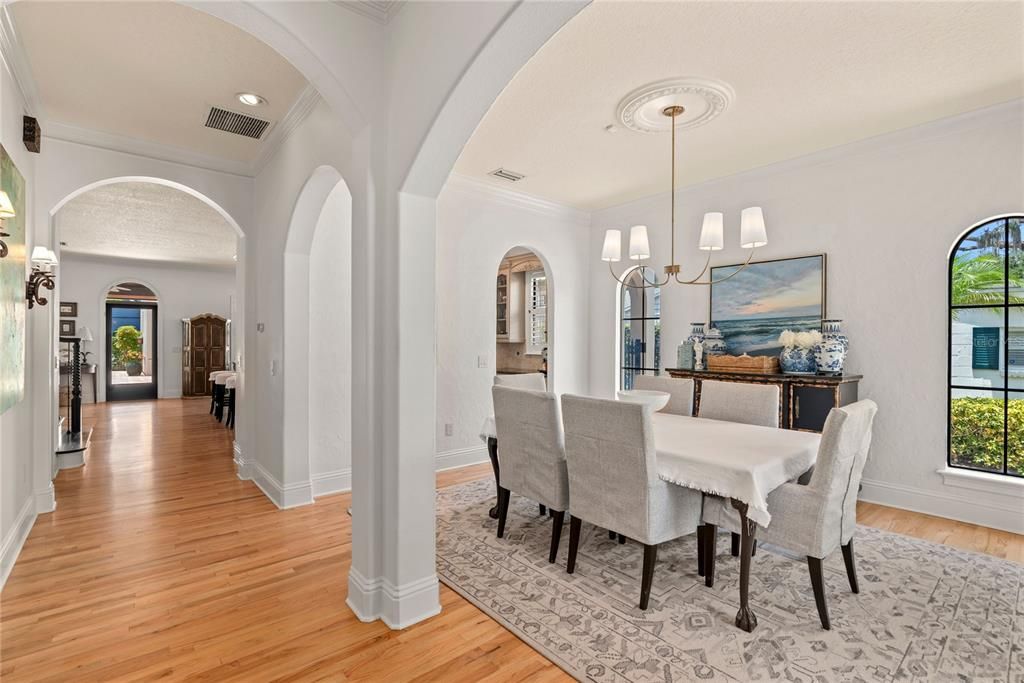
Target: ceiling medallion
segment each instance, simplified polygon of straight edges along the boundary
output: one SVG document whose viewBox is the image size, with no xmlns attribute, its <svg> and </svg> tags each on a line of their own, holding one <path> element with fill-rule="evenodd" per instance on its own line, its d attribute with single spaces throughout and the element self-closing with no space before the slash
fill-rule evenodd
<svg viewBox="0 0 1024 683">
<path fill-rule="evenodd" d="M 687 129 L 704 125 L 718 116 L 728 108 L 735 96 L 734 90 L 726 83 L 714 79 L 687 77 L 659 81 L 642 86 L 628 94 L 619 104 L 616 117 L 625 127 L 638 132 L 650 133 L 667 132 L 671 127 L 671 121 L 676 120 L 676 129 Z M 661 113 L 669 106 L 682 106 L 686 111 L 674 119 L 669 119 Z"/>
</svg>

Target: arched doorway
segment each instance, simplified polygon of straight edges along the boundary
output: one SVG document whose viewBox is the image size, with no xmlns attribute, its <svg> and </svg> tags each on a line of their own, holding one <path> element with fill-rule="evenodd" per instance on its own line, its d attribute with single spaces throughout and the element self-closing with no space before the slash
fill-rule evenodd
<svg viewBox="0 0 1024 683">
<path fill-rule="evenodd" d="M 156 399 L 158 395 L 158 350 L 159 328 L 158 310 L 159 300 L 155 292 L 147 285 L 132 281 L 122 281 L 110 287 L 105 296 L 105 327 L 102 338 L 105 357 L 106 400 L 110 401 Z"/>
<path fill-rule="evenodd" d="M 541 374 L 550 382 L 550 368 L 549 355 L 553 337 L 551 307 L 552 284 L 551 275 L 542 258 L 537 252 L 526 247 L 518 246 L 507 251 L 498 266 L 495 289 L 495 328 L 496 350 L 495 372 L 499 375 Z"/>
</svg>

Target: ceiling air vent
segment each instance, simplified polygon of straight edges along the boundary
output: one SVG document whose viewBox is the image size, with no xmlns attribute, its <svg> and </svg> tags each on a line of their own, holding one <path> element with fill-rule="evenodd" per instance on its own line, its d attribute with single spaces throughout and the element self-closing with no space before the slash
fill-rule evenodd
<svg viewBox="0 0 1024 683">
<path fill-rule="evenodd" d="M 503 168 L 499 168 L 489 173 L 489 175 L 497 178 L 511 182 L 516 182 L 525 178 L 525 175 Z"/>
<path fill-rule="evenodd" d="M 256 139 L 260 139 L 271 123 L 268 121 L 215 107 L 211 107 L 205 125 L 207 127 Z"/>
</svg>

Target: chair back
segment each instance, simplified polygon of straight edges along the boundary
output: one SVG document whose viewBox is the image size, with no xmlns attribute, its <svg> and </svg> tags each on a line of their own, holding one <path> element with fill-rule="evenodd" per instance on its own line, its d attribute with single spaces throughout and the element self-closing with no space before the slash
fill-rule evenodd
<svg viewBox="0 0 1024 683">
<path fill-rule="evenodd" d="M 861 478 L 871 443 L 873 421 L 877 412 L 877 405 L 871 400 L 863 400 L 840 408 L 832 409 L 825 422 L 815 466 L 808 486 L 817 492 L 822 500 L 824 520 L 840 521 L 841 543 L 845 544 L 852 536 L 856 523 L 856 501 Z"/>
<path fill-rule="evenodd" d="M 493 386 L 492 393 L 494 404 L 501 486 L 559 511 L 567 510 L 569 492 L 565 472 L 564 442 L 558 400 L 553 394 L 503 386 Z"/>
<path fill-rule="evenodd" d="M 527 373 L 525 374 L 497 375 L 494 378 L 494 386 L 502 386 L 543 392 L 547 390 L 546 379 L 542 373 Z"/>
<path fill-rule="evenodd" d="M 668 403 L 660 412 L 692 417 L 693 406 L 694 383 L 692 379 L 676 378 L 665 376 L 639 375 L 634 378 L 634 389 L 660 391 L 669 393 L 671 397 Z"/>
<path fill-rule="evenodd" d="M 650 527 L 649 495 L 658 483 L 655 445 L 650 415 L 641 404 L 570 395 L 562 396 L 562 406 L 572 515 L 599 526 L 616 530 L 646 530 Z"/>
<path fill-rule="evenodd" d="M 780 424 L 780 390 L 778 385 L 757 384 L 751 383 L 704 380 L 701 385 L 700 400 L 698 413 L 699 417 L 732 422 L 778 428 Z"/>
</svg>

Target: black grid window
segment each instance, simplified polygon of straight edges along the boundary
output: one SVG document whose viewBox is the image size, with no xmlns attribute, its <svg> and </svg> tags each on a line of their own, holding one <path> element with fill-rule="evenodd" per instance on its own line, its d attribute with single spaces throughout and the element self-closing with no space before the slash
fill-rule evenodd
<svg viewBox="0 0 1024 683">
<path fill-rule="evenodd" d="M 994 218 L 971 228 L 956 244 L 950 257 L 949 276 L 948 457 L 948 466 L 1018 477 L 1024 476 L 1024 246 L 1022 242 L 1022 215 Z"/>
<path fill-rule="evenodd" d="M 658 374 L 661 363 L 660 353 L 661 311 L 660 288 L 640 288 L 644 281 L 654 281 L 654 271 L 645 267 L 637 267 L 627 273 L 625 280 L 628 286 L 621 286 L 619 306 L 620 387 L 625 390 L 632 389 L 635 377 L 641 374 Z"/>
</svg>

